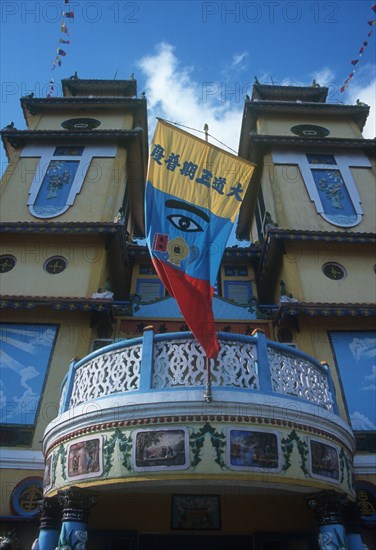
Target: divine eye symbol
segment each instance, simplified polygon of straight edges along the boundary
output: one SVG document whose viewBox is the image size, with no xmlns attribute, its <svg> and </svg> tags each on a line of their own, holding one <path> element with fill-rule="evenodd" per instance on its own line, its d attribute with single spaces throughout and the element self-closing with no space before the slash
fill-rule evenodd
<svg viewBox="0 0 376 550">
<path fill-rule="evenodd" d="M 178 229 L 185 232 L 196 232 L 203 231 L 203 229 L 196 221 L 189 217 L 181 214 L 175 214 L 167 216 L 167 219 Z"/>
</svg>

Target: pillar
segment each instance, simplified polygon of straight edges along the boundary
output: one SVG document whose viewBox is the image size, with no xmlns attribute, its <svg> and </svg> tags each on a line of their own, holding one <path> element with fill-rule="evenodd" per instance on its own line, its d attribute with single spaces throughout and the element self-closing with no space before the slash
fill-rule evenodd
<svg viewBox="0 0 376 550">
<path fill-rule="evenodd" d="M 90 510 L 97 500 L 97 495 L 87 490 L 73 486 L 65 490 L 58 491 L 58 498 L 62 511 L 62 523 L 58 545 L 59 549 L 64 547 L 75 548 L 75 550 L 86 550 L 87 537 L 87 524 Z"/>
<path fill-rule="evenodd" d="M 319 534 L 318 541 L 321 550 L 347 550 L 347 544 L 344 523 L 344 514 L 348 501 L 345 495 L 334 491 L 324 491 L 307 498 L 308 506 L 314 512 L 319 529 Z"/>
<path fill-rule="evenodd" d="M 32 547 L 33 550 L 48 550 L 55 549 L 58 544 L 61 516 L 60 508 L 56 497 L 45 498 L 39 502 L 40 520 L 40 527 L 39 536 Z"/>
<path fill-rule="evenodd" d="M 361 514 L 360 510 L 358 506 L 355 502 L 349 502 L 345 512 L 345 528 L 347 537 L 348 547 L 349 550 L 363 550 L 363 544 L 361 536 L 361 529 L 362 525 Z"/>
</svg>

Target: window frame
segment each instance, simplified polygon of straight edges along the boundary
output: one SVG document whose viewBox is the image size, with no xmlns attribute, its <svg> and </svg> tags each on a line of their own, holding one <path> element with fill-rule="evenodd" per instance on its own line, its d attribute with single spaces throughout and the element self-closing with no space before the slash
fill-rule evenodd
<svg viewBox="0 0 376 550">
<path fill-rule="evenodd" d="M 61 215 L 67 211 L 74 203 L 76 196 L 80 193 L 92 161 L 94 157 L 116 157 L 116 146 L 112 144 L 96 145 L 84 145 L 80 144 L 84 149 L 81 155 L 54 155 L 56 148 L 63 146 L 57 143 L 52 145 L 27 145 L 20 154 L 20 158 L 35 157 L 39 159 L 32 182 L 29 189 L 29 197 L 27 203 L 31 215 L 37 218 L 44 219 L 53 218 Z M 79 164 L 75 173 L 65 205 L 54 213 L 48 212 L 46 213 L 36 212 L 34 206 L 51 161 L 70 161 L 75 161 L 79 160 Z"/>
<path fill-rule="evenodd" d="M 319 154 L 334 156 L 336 164 L 321 165 L 313 164 L 308 161 L 307 155 L 318 153 L 308 149 L 301 152 L 296 151 L 292 152 L 279 150 L 272 151 L 272 158 L 275 165 L 284 164 L 298 165 L 302 178 L 311 201 L 314 203 L 317 213 L 327 222 L 338 227 L 353 227 L 359 224 L 362 220 L 363 212 L 361 205 L 361 200 L 350 167 L 358 167 L 371 168 L 371 163 L 364 154 L 352 151 L 346 152 L 323 152 Z M 311 170 L 319 166 L 323 169 L 331 169 L 339 171 L 355 211 L 356 220 L 347 223 L 343 222 L 339 223 L 332 219 L 326 214 Z"/>
</svg>

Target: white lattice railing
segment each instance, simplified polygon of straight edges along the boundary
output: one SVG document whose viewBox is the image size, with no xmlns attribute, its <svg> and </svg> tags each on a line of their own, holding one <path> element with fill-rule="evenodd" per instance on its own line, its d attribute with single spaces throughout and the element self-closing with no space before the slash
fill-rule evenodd
<svg viewBox="0 0 376 550">
<path fill-rule="evenodd" d="M 191 335 L 186 333 L 155 335 L 152 330 L 144 332 L 143 338 L 119 342 L 98 350 L 80 361 L 72 363 L 64 384 L 64 389 L 60 411 L 63 412 L 73 407 L 99 398 L 122 393 L 166 390 L 175 391 L 181 389 L 204 387 L 206 382 L 206 361 L 203 349 Z M 285 397 L 311 402 L 330 411 L 338 412 L 334 397 L 334 387 L 329 374 L 329 369 L 304 353 L 267 340 L 263 334 L 259 333 L 254 337 L 249 337 L 222 333 L 219 338 L 220 350 L 217 360 L 211 364 L 211 384 L 213 388 L 228 388 L 234 391 L 250 391 L 273 395 L 278 394 Z"/>
<path fill-rule="evenodd" d="M 101 397 L 124 392 L 138 390 L 139 388 L 141 357 L 141 345 L 124 347 L 119 350 L 100 354 L 76 370 L 73 386 L 69 402 L 69 408 L 73 407 L 79 404 Z"/>
<path fill-rule="evenodd" d="M 200 386 L 205 385 L 206 370 L 205 357 L 199 344 L 194 340 L 169 340 L 156 343 L 154 349 L 152 388 L 166 388 Z M 211 369 L 211 381 L 214 386 L 222 386 L 238 388 L 258 389 L 257 356 L 256 344 L 252 343 L 242 343 L 238 341 L 230 342 L 222 341 L 218 358 L 215 364 Z"/>
<path fill-rule="evenodd" d="M 322 371 L 315 362 L 301 356 L 278 349 L 268 344 L 268 356 L 270 368 L 272 390 L 276 393 L 293 396 L 312 402 L 329 410 L 333 410 L 333 403 L 328 378 L 325 372 Z"/>
</svg>

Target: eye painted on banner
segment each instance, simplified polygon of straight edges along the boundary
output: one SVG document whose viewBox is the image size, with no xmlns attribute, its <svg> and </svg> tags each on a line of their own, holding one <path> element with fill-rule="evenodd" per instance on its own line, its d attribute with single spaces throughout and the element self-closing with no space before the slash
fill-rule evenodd
<svg viewBox="0 0 376 550">
<path fill-rule="evenodd" d="M 203 228 L 195 221 L 191 218 L 180 214 L 173 215 L 167 216 L 167 219 L 178 229 L 185 232 L 194 232 L 203 231 Z"/>
<path fill-rule="evenodd" d="M 196 221 L 192 218 L 182 213 L 180 214 L 176 213 L 168 215 L 167 218 L 176 228 L 182 231 L 187 232 L 200 232 L 204 231 L 203 227 Z M 166 201 L 166 207 L 171 208 L 183 210 L 189 213 L 192 213 L 201 218 L 205 222 L 209 223 L 210 219 L 208 215 L 204 212 L 198 208 L 188 203 L 181 201 L 171 199 Z"/>
</svg>

